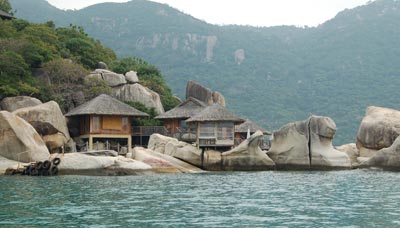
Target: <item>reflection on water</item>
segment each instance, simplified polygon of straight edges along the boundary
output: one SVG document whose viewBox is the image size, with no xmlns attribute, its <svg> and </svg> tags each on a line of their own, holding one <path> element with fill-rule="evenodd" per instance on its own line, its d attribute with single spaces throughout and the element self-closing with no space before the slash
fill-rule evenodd
<svg viewBox="0 0 400 228">
<path fill-rule="evenodd" d="M 227 172 L 194 174 L 130 176 L 114 177 L 63 176 L 57 177 L 8 177 L 4 176 L 0 177 L 0 226 L 22 227 L 27 226 L 78 227 L 308 227 L 400 227 L 400 173 L 364 170 L 317 172 Z"/>
</svg>

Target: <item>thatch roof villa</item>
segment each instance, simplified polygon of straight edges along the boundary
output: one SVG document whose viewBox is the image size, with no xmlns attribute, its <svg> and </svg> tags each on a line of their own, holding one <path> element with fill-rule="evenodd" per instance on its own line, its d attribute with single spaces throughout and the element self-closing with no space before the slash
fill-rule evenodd
<svg viewBox="0 0 400 228">
<path fill-rule="evenodd" d="M 186 120 L 186 124 L 194 125 L 197 130 L 196 135 L 196 142 L 199 147 L 230 147 L 234 145 L 234 126 L 242 123 L 246 121 L 241 118 L 233 114 L 229 110 L 217 103 L 213 104 L 214 105 L 209 106 L 204 109 L 199 113 Z"/>
<path fill-rule="evenodd" d="M 189 97 L 188 99 L 176 107 L 156 117 L 156 119 L 162 120 L 165 128 L 167 129 L 170 134 L 174 134 L 178 132 L 186 131 L 186 124 L 185 120 L 186 120 L 205 109 L 208 106 L 203 102 L 193 97 Z"/>
<path fill-rule="evenodd" d="M 93 150 L 93 146 L 94 140 L 116 140 L 127 147 L 128 152 L 132 147 L 131 130 L 131 118 L 142 117 L 148 117 L 148 114 L 140 111 L 108 95 L 103 94 L 77 107 L 66 114 L 65 116 L 69 118 L 75 118 L 79 123 L 80 129 L 78 137 L 88 142 L 88 150 Z"/>
</svg>

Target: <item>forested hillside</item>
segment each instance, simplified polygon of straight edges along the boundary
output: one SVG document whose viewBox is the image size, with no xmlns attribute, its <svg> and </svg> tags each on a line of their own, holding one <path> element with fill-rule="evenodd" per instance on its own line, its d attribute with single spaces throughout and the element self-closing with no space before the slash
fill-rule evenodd
<svg viewBox="0 0 400 228">
<path fill-rule="evenodd" d="M 315 28 L 299 28 L 287 26 L 260 28 L 245 26 L 221 26 L 211 25 L 180 12 L 166 5 L 142 0 L 135 0 L 125 3 L 107 3 L 95 5 L 78 11 L 63 11 L 53 7 L 43 0 L 11 0 L 13 7 L 17 10 L 16 16 L 37 22 L 54 21 L 56 25 L 67 26 L 71 24 L 82 26 L 86 32 L 116 51 L 120 57 L 137 56 L 147 60 L 160 68 L 175 93 L 183 97 L 186 81 L 194 80 L 222 93 L 226 97 L 228 106 L 237 113 L 252 119 L 271 130 L 293 121 L 305 119 L 311 114 L 331 116 L 338 126 L 336 144 L 354 141 L 358 126 L 367 106 L 373 105 L 399 109 L 398 97 L 400 93 L 397 87 L 400 83 L 399 70 L 396 63 L 400 62 L 400 2 L 393 0 L 377 0 L 363 6 L 341 12 L 333 19 Z"/>
<path fill-rule="evenodd" d="M 100 80 L 85 78 L 91 70 L 95 69 L 99 61 L 106 62 L 115 72 L 124 73 L 133 70 L 137 71 L 142 84 L 159 93 L 163 104 L 167 110 L 175 106 L 177 102 L 163 78 L 159 69 L 139 58 L 128 58 L 118 59 L 114 51 L 102 45 L 99 41 L 92 38 L 86 34 L 81 26 L 57 27 L 51 21 L 40 24 L 32 23 L 22 19 L 0 20 L 0 99 L 9 96 L 26 95 L 36 97 L 43 101 L 55 100 L 59 103 L 64 112 L 76 106 L 73 97 L 78 92 L 83 92 L 83 99 L 88 100 L 102 93 L 111 94 L 111 89 L 104 81 Z M 12 13 L 12 10 L 0 4 L 0 8 Z M 143 110 L 150 112 L 152 110 Z"/>
</svg>

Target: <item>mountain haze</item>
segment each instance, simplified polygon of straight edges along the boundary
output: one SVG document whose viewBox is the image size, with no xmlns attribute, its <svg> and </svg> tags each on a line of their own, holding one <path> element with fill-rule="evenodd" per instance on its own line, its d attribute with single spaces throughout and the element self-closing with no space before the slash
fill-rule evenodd
<svg viewBox="0 0 400 228">
<path fill-rule="evenodd" d="M 338 126 L 336 143 L 353 142 L 366 106 L 373 105 L 399 109 L 400 61 L 400 1 L 392 0 L 378 0 L 356 8 L 342 11 L 334 18 L 315 28 L 299 28 L 290 26 L 268 27 L 232 26 L 222 26 L 212 25 L 188 15 L 166 5 L 143 0 L 135 0 L 125 3 L 107 3 L 99 4 L 75 11 L 65 11 L 57 9 L 43 0 L 11 0 L 12 5 L 16 12 L 16 16 L 35 22 L 53 21 L 59 26 L 67 26 L 71 24 L 82 26 L 86 32 L 117 52 L 121 57 L 136 56 L 144 59 L 160 68 L 173 91 L 183 98 L 187 80 L 193 80 L 222 93 L 226 98 L 228 107 L 235 112 L 251 119 L 269 129 L 276 129 L 289 122 L 305 119 L 311 114 L 331 116 Z"/>
</svg>

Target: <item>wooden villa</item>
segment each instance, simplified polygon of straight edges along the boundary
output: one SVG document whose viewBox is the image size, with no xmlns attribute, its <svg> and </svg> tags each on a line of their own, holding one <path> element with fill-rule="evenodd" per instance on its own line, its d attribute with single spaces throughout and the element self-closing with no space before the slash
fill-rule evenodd
<svg viewBox="0 0 400 228">
<path fill-rule="evenodd" d="M 97 141 L 104 142 L 105 140 L 110 141 L 116 141 L 120 145 L 127 146 L 127 152 L 132 148 L 131 127 L 131 118 L 138 117 L 148 117 L 148 114 L 140 111 L 108 95 L 103 94 L 77 107 L 66 114 L 65 117 L 72 118 L 79 122 L 80 130 L 79 137 L 89 144 L 87 150 L 94 150 L 93 144 Z"/>
<path fill-rule="evenodd" d="M 245 122 L 246 121 L 237 116 L 233 114 L 224 107 L 216 103 L 207 107 L 197 114 L 185 121 L 189 125 L 194 125 L 197 130 L 196 135 L 196 142 L 199 147 L 230 147 L 234 146 L 234 135 L 235 125 Z"/>
<path fill-rule="evenodd" d="M 195 140 L 196 129 L 192 127 L 192 128 L 186 124 L 186 120 L 205 109 L 207 106 L 204 102 L 192 97 L 190 97 L 176 107 L 156 117 L 156 119 L 162 120 L 164 126 L 167 130 L 169 134 L 179 139 L 186 141 L 190 141 Z"/>
</svg>

